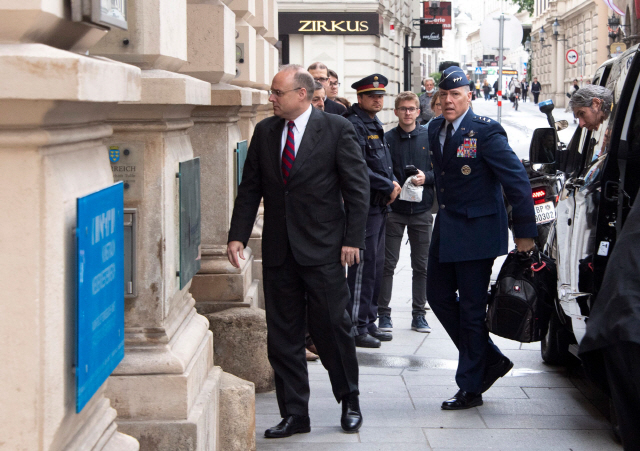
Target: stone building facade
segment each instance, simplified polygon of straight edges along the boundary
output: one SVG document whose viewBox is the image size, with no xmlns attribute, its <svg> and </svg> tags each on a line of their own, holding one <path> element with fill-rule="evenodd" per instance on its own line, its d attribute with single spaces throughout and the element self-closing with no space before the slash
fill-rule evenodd
<svg viewBox="0 0 640 451">
<path fill-rule="evenodd" d="M 265 327 L 259 304 L 259 252 L 250 253 L 239 272 L 229 266 L 224 251 L 237 180 L 239 150 L 250 139 L 256 122 L 272 114 L 266 90 L 278 66 L 277 0 L 154 0 L 102 1 L 104 8 L 126 5 L 127 30 L 92 21 L 84 9 L 92 3 L 45 0 L 37 2 L 8 1 L 0 4 L 0 107 L 0 162 L 4 175 L 0 182 L 0 199 L 7 216 L 0 224 L 0 337 L 5 344 L 0 379 L 0 441 L 10 450 L 254 450 L 254 383 L 235 377 L 216 365 L 212 331 L 217 326 L 202 315 L 240 306 L 254 317 L 258 328 Z M 76 303 L 77 264 L 75 250 L 76 199 L 114 184 L 109 148 L 119 148 L 135 169 L 125 185 L 124 207 L 135 216 L 135 287 L 124 301 L 124 359 L 78 414 L 75 407 Z M 201 271 L 183 287 L 176 275 L 180 270 L 178 167 L 197 156 L 201 162 Z M 259 216 L 251 245 L 259 249 L 261 231 Z M 254 359 L 266 361 L 266 351 Z"/>
<path fill-rule="evenodd" d="M 608 9 L 604 2 L 593 0 L 535 0 L 531 39 L 532 49 L 532 75 L 537 77 L 542 86 L 541 99 L 552 98 L 557 107 L 565 107 L 567 100 L 566 93 L 570 91 L 573 80 L 578 79 L 580 87 L 590 81 L 598 67 L 609 58 L 607 21 Z M 569 64 L 565 58 L 569 49 L 577 50 L 579 56 L 576 64 Z M 552 24 L 557 20 L 559 25 L 557 39 L 553 34 Z M 540 43 L 540 31 L 543 27 L 546 35 L 544 43 Z"/>
<path fill-rule="evenodd" d="M 357 102 L 355 90 L 350 87 L 353 82 L 373 73 L 380 73 L 389 79 L 389 83 L 383 111 L 377 115 L 389 129 L 397 124 L 397 119 L 393 113 L 394 95 L 404 89 L 404 46 L 408 35 L 410 46 L 417 31 L 412 28 L 412 16 L 416 14 L 415 7 L 409 0 L 370 0 L 340 3 L 313 0 L 302 2 L 294 0 L 279 0 L 280 22 L 280 39 L 283 43 L 283 62 L 300 64 L 307 68 L 313 62 L 319 61 L 336 71 L 340 78 L 339 96 L 343 96 L 352 102 Z M 326 23 L 345 21 L 342 27 L 346 31 L 333 32 L 327 27 L 313 31 L 313 22 L 300 31 L 303 26 L 291 26 L 291 21 L 303 16 L 310 22 L 319 20 L 319 13 L 328 19 L 323 19 Z M 420 60 L 416 51 L 412 65 L 419 74 Z M 355 23 L 367 22 L 362 29 Z M 352 25 L 349 31 L 346 27 L 347 22 Z"/>
</svg>

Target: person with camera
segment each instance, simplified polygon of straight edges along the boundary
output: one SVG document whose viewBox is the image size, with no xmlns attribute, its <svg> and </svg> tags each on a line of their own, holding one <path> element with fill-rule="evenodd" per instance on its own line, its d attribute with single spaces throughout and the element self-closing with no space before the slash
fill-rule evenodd
<svg viewBox="0 0 640 451">
<path fill-rule="evenodd" d="M 399 93 L 395 100 L 394 112 L 399 121 L 399 125 L 385 134 L 385 138 L 389 144 L 393 165 L 393 171 L 401 186 L 405 186 L 407 179 L 412 178 L 409 182 L 415 186 L 423 186 L 421 200 L 417 202 L 397 199 L 390 205 L 391 209 L 386 219 L 385 250 L 385 259 L 381 290 L 378 300 L 378 328 L 383 331 L 392 332 L 392 327 L 390 303 L 395 269 L 397 264 L 405 228 L 407 229 L 411 251 L 411 264 L 413 273 L 412 288 L 412 321 L 410 329 L 427 334 L 431 329 L 425 317 L 426 307 L 427 263 L 433 218 L 431 211 L 434 193 L 433 189 L 434 177 L 429 152 L 427 129 L 416 124 L 420 114 L 420 103 L 416 94 L 407 91 Z"/>
<path fill-rule="evenodd" d="M 355 342 L 357 347 L 377 348 L 381 346 L 381 341 L 392 341 L 391 333 L 380 331 L 376 325 L 377 313 L 377 304 L 383 272 L 385 241 L 385 228 L 388 205 L 392 203 L 400 193 L 401 187 L 393 173 L 391 159 L 382 124 L 376 115 L 383 107 L 383 100 L 388 82 L 387 78 L 380 74 L 373 74 L 352 84 L 351 87 L 357 91 L 358 102 L 352 105 L 343 116 L 353 124 L 366 162 L 370 185 L 370 206 L 366 223 L 365 249 L 361 251 L 360 262 L 349 267 L 347 280 L 350 290 L 350 301 L 347 308 L 353 322 L 352 333 L 355 337 Z"/>
</svg>

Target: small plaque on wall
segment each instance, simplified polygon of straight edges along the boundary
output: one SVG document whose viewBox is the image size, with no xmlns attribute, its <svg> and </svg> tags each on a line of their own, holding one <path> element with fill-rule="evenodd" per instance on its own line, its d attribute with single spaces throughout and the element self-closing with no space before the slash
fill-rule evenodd
<svg viewBox="0 0 640 451">
<path fill-rule="evenodd" d="M 86 22 L 105 27 L 115 27 L 128 30 L 127 19 L 127 0 L 71 0 L 71 12 L 73 21 L 80 22 Z"/>
<path fill-rule="evenodd" d="M 200 269 L 201 263 L 201 216 L 200 193 L 200 158 L 190 160 L 179 163 L 179 174 L 180 232 L 180 268 L 179 272 L 180 284 L 180 289 L 184 288 L 187 284 Z"/>
</svg>

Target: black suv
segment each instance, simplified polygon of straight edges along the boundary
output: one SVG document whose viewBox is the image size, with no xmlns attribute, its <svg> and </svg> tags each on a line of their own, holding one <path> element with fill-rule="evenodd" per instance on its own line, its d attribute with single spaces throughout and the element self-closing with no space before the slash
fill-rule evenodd
<svg viewBox="0 0 640 451">
<path fill-rule="evenodd" d="M 636 45 L 617 58 L 607 61 L 598 69 L 592 82 L 611 89 L 614 101 L 611 114 L 596 131 L 578 128 L 566 149 L 556 147 L 555 156 L 545 155 L 543 149 L 549 149 L 548 139 L 557 136 L 553 128 L 548 129 L 549 134 L 535 133 L 530 152 L 531 163 L 552 164 L 565 180 L 558 199 L 555 222 L 550 231 L 545 248 L 551 257 L 556 259 L 558 271 L 558 292 L 559 306 L 550 321 L 547 333 L 541 344 L 543 361 L 554 364 L 566 364 L 576 357 L 579 343 L 585 332 L 585 323 L 596 295 L 601 285 L 608 260 L 640 185 L 640 53 Z"/>
</svg>

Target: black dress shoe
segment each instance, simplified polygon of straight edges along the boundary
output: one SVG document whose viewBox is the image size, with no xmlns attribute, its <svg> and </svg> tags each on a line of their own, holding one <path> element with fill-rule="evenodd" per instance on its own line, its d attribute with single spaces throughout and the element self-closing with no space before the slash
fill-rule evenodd
<svg viewBox="0 0 640 451">
<path fill-rule="evenodd" d="M 369 335 L 370 335 L 377 339 L 381 341 L 390 341 L 394 338 L 393 337 L 392 333 L 388 332 L 381 331 L 381 330 L 377 328 L 372 331 L 369 331 Z"/>
<path fill-rule="evenodd" d="M 499 378 L 504 376 L 512 369 L 514 365 L 512 361 L 505 356 L 504 356 L 496 363 L 492 365 L 486 367 L 481 389 L 481 393 L 486 392 Z"/>
<path fill-rule="evenodd" d="M 367 333 L 364 334 L 358 335 L 355 338 L 355 344 L 357 347 L 374 348 L 379 348 L 381 345 L 381 341 Z"/>
<path fill-rule="evenodd" d="M 362 415 L 360 409 L 358 395 L 352 395 L 354 394 L 342 398 L 342 407 L 341 426 L 344 431 L 348 433 L 356 433 L 360 428 L 363 421 Z"/>
<path fill-rule="evenodd" d="M 290 436 L 297 433 L 306 433 L 310 432 L 310 420 L 308 416 L 290 415 L 282 420 L 278 425 L 266 430 L 264 434 L 265 438 L 282 438 Z"/>
<path fill-rule="evenodd" d="M 443 410 L 459 410 L 466 409 L 482 405 L 483 403 L 481 394 L 470 393 L 463 390 L 459 390 L 454 397 L 443 402 L 442 407 Z"/>
</svg>

